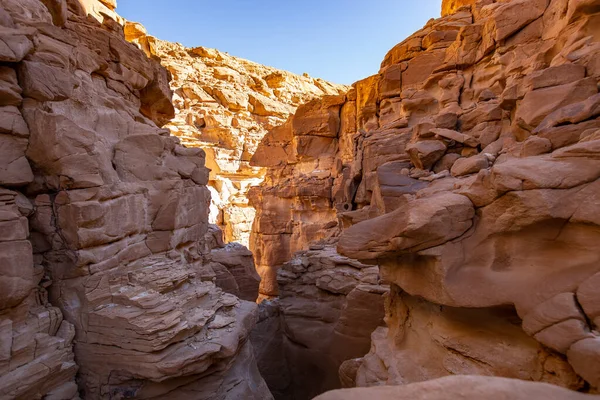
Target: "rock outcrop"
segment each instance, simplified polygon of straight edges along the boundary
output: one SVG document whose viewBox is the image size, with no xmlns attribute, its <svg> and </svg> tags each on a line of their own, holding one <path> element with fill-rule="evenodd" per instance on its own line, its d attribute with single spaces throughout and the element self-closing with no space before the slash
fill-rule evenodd
<svg viewBox="0 0 600 400">
<path fill-rule="evenodd" d="M 185 147 L 162 126 L 175 116 L 167 71 L 124 38 L 122 21 L 114 12 L 114 1 L 78 1 L 3 0 L 0 9 L 0 261 L 0 397 L 24 399 L 78 399 L 74 376 L 78 371 L 79 394 L 86 399 L 109 399 L 126 398 L 265 399 L 272 398 L 257 368 L 248 337 L 257 320 L 258 280 L 249 251 L 237 245 L 224 245 L 208 222 L 210 196 L 204 150 Z"/>
<path fill-rule="evenodd" d="M 18 76 L 39 66 L 34 60 L 28 62 L 22 61 L 33 49 L 37 38 L 36 29 L 30 28 L 28 18 L 42 16 L 51 22 L 52 16 L 44 5 L 36 1 L 31 4 L 20 4 L 16 2 L 4 2 L 0 7 L 0 59 L 3 63 L 0 67 L 0 399 L 33 399 L 45 396 L 50 399 L 77 399 L 78 393 L 74 378 L 78 368 L 75 362 L 72 347 L 74 328 L 72 324 L 65 320 L 60 310 L 49 303 L 47 289 L 51 284 L 51 278 L 42 265 L 42 261 L 32 243 L 31 225 L 29 219 L 35 211 L 33 204 L 23 193 L 23 187 L 34 181 L 34 174 L 26 155 L 31 138 L 31 133 L 21 111 L 27 104 L 27 96 L 33 93 L 42 95 L 41 85 L 22 86 L 23 78 Z M 58 81 L 58 77 L 53 75 L 56 79 L 48 84 L 49 88 Z M 56 18 L 60 20 L 64 16 L 57 12 Z"/>
<path fill-rule="evenodd" d="M 211 211 L 209 217 L 210 222 L 219 226 L 224 232 L 226 242 L 238 242 L 248 247 L 252 223 L 256 213 L 248 200 L 248 191 L 262 182 L 265 174 L 265 168 L 251 166 L 249 162 L 267 131 L 283 123 L 302 104 L 317 97 L 345 92 L 348 88 L 305 75 L 301 76 L 238 58 L 217 50 L 203 47 L 187 48 L 179 44 L 163 41 L 147 34 L 145 28 L 139 24 L 128 22 L 125 26 L 126 38 L 140 47 L 151 57 L 157 58 L 172 75 L 170 85 L 174 93 L 175 117 L 165 126 L 188 147 L 200 147 L 206 151 L 206 165 L 211 170 L 208 187 L 211 192 Z"/>
<path fill-rule="evenodd" d="M 369 265 L 379 265 L 382 281 L 391 284 L 384 326 L 374 330 L 369 355 L 342 364 L 342 379 L 360 386 L 408 384 L 451 375 L 490 375 L 551 383 L 576 390 L 597 392 L 600 382 L 600 346 L 597 287 L 600 267 L 596 246 L 600 229 L 598 217 L 600 114 L 598 87 L 600 79 L 600 9 L 596 1 L 570 0 L 444 1 L 445 14 L 393 48 L 385 57 L 378 74 L 356 83 L 345 96 L 328 96 L 302 106 L 285 124 L 268 132 L 253 158 L 253 165 L 269 167 L 264 185 L 250 193 L 257 210 L 252 245 L 263 282 L 260 293 L 285 297 L 289 287 L 277 287 L 274 276 L 296 251 L 309 249 L 310 243 L 325 239 L 342 255 Z M 294 279 L 311 281 L 310 271 L 303 271 Z M 279 276 L 286 282 L 286 269 Z"/>
<path fill-rule="evenodd" d="M 256 349 L 259 369 L 276 399 L 309 399 L 330 389 L 339 387 L 338 371 L 345 361 L 344 371 L 350 374 L 350 379 L 341 379 L 348 387 L 353 387 L 356 363 L 348 362 L 364 355 L 369 350 L 371 333 L 383 324 L 384 302 L 390 287 L 380 282 L 377 266 L 366 265 L 338 254 L 332 244 L 312 244 L 310 250 L 297 253 L 292 260 L 284 264 L 278 276 L 280 295 L 276 300 L 264 300 L 259 305 L 260 315 L 259 322 L 252 334 L 251 341 Z"/>
<path fill-rule="evenodd" d="M 261 294 L 265 296 L 276 296 L 278 292 L 276 271 L 298 251 L 307 249 L 310 242 L 334 236 L 338 232 L 336 211 L 332 207 L 331 195 L 338 142 L 337 133 L 339 129 L 352 130 L 353 126 L 346 125 L 355 121 L 340 119 L 341 106 L 346 100 L 346 95 L 336 95 L 314 100 L 299 107 L 297 113 L 284 124 L 270 131 L 261 143 L 251 160 L 251 164 L 268 167 L 264 185 L 251 188 L 249 195 L 251 204 L 259 211 L 254 221 L 250 247 L 254 254 L 257 269 L 261 277 Z"/>
<path fill-rule="evenodd" d="M 310 250 L 296 254 L 290 262 L 284 264 L 277 278 L 281 292 L 279 300 L 283 338 L 283 356 L 288 366 L 290 379 L 287 398 L 309 399 L 330 389 L 339 387 L 338 371 L 344 362 L 364 355 L 370 347 L 370 335 L 378 326 L 383 325 L 384 309 L 384 296 L 390 290 L 388 286 L 380 284 L 377 266 L 366 265 L 339 255 L 333 246 L 313 245 Z"/>
<path fill-rule="evenodd" d="M 48 294 L 46 289 L 52 282 L 40 263 L 39 257 L 34 255 L 30 238 L 29 225 L 27 217 L 33 212 L 33 207 L 29 200 L 20 192 L 0 187 L 0 399 L 35 399 L 47 394 L 49 399 L 79 399 L 75 377 L 78 368 L 75 362 L 72 347 L 74 328 L 72 324 L 63 319 L 62 311 L 48 303 Z M 9 132 L 3 131 L 0 140 L 11 143 L 14 131 Z M 5 185 L 7 174 L 0 172 L 0 179 Z M 16 107 L 3 105 L 2 108 L 14 108 L 15 114 L 20 116 Z"/>
<path fill-rule="evenodd" d="M 442 17 L 444 17 L 456 13 L 461 7 L 465 6 L 469 6 L 475 4 L 477 0 L 442 0 Z"/>
</svg>

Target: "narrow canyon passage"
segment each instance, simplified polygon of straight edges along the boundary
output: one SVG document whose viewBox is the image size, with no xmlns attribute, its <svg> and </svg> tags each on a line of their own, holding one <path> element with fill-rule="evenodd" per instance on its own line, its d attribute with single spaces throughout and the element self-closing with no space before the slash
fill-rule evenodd
<svg viewBox="0 0 600 400">
<path fill-rule="evenodd" d="M 150 36 L 142 25 L 119 17 L 114 0 L 0 0 L 0 399 L 116 399 L 247 400 L 503 398 L 598 399 L 600 380 L 600 156 L 600 0 L 443 0 L 442 15 L 391 49 L 374 75 L 347 86 L 271 68 L 205 47 L 188 48 Z"/>
<path fill-rule="evenodd" d="M 345 93 L 348 87 L 327 82 L 321 79 L 297 75 L 232 56 L 217 50 L 202 47 L 186 48 L 180 44 L 167 42 L 149 35 L 141 24 L 133 22 L 124 22 L 125 39 L 137 45 L 151 58 L 158 58 L 171 75 L 170 86 L 173 92 L 173 102 L 176 113 L 174 118 L 164 126 L 187 147 L 201 147 L 206 153 L 205 164 L 210 170 L 208 186 L 211 193 L 210 223 L 217 225 L 223 230 L 226 242 L 237 242 L 249 247 L 251 229 L 256 210 L 249 205 L 248 192 L 252 186 L 259 186 L 264 179 L 265 169 L 251 164 L 250 160 L 264 136 L 271 129 L 284 123 L 299 105 L 321 96 Z"/>
</svg>

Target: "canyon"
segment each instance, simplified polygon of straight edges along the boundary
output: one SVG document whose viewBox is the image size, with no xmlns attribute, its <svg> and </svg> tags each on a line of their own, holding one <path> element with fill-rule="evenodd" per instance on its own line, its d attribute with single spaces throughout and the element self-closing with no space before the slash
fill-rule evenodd
<svg viewBox="0 0 600 400">
<path fill-rule="evenodd" d="M 378 72 L 349 87 L 270 68 L 206 47 L 188 48 L 150 36 L 142 25 L 119 17 L 114 0 L 1 0 L 0 11 L 0 399 L 81 399 L 381 399 L 504 398 L 591 399 L 600 397 L 600 218 L 600 2 L 596 0 L 442 0 L 442 15 L 388 51 Z"/>
<path fill-rule="evenodd" d="M 297 75 L 235 57 L 217 50 L 202 47 L 186 48 L 179 44 L 163 41 L 148 34 L 140 23 L 124 22 L 125 39 L 136 44 L 151 58 L 158 58 L 171 75 L 170 86 L 173 92 L 173 100 L 176 116 L 164 126 L 187 147 L 201 147 L 206 153 L 205 164 L 210 170 L 209 181 L 207 186 L 211 193 L 210 223 L 218 225 L 223 231 L 226 242 L 238 242 L 248 247 L 255 209 L 249 205 L 248 192 L 252 186 L 259 186 L 264 179 L 265 168 L 250 166 L 250 160 L 260 142 L 269 130 L 282 124 L 301 104 L 322 96 L 346 93 L 348 87 L 327 82 L 321 79 Z"/>
</svg>

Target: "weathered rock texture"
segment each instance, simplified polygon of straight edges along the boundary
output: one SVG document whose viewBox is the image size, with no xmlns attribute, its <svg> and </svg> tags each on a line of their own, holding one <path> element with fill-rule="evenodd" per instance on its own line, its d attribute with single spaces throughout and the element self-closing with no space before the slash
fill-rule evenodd
<svg viewBox="0 0 600 400">
<path fill-rule="evenodd" d="M 337 251 L 343 256 L 380 267 L 382 280 L 392 285 L 386 308 L 386 325 L 373 332 L 371 352 L 362 359 L 349 361 L 340 368 L 344 381 L 362 386 L 412 383 L 450 375 L 491 375 L 554 383 L 571 389 L 597 391 L 600 384 L 600 300 L 597 289 L 600 280 L 598 199 L 600 195 L 600 93 L 600 6 L 596 0 L 482 0 L 475 2 L 444 2 L 445 16 L 430 23 L 386 54 L 378 74 L 356 83 L 347 96 L 328 96 L 302 106 L 285 124 L 268 132 L 253 158 L 253 164 L 269 167 L 264 185 L 250 194 L 258 211 L 253 230 L 255 255 L 263 281 L 262 294 L 277 294 L 274 276 L 295 251 L 307 249 L 313 241 L 340 236 Z M 311 279 L 308 270 L 295 279 Z"/>
<path fill-rule="evenodd" d="M 390 288 L 380 284 L 377 266 L 369 266 L 336 254 L 334 246 L 319 245 L 298 254 L 280 270 L 278 281 L 281 292 L 279 301 L 283 338 L 283 357 L 287 363 L 291 377 L 287 391 L 287 399 L 309 399 L 330 389 L 339 387 L 338 371 L 343 362 L 364 355 L 370 347 L 370 335 L 378 326 L 383 325 L 384 309 L 384 295 Z"/>
<path fill-rule="evenodd" d="M 364 399 L 379 400 L 444 400 L 448 399 L 477 400 L 483 399 L 496 400 L 508 399 L 515 400 L 545 399 L 550 400 L 592 400 L 598 397 L 570 391 L 550 384 L 529 382 L 512 379 L 475 376 L 453 376 L 420 383 L 416 383 L 400 386 L 389 386 L 355 389 L 338 390 L 329 392 L 315 398 L 315 400 L 360 400 Z"/>
<path fill-rule="evenodd" d="M 20 111 L 25 108 L 24 99 L 35 87 L 23 87 L 19 82 L 18 73 L 29 66 L 23 60 L 33 49 L 37 38 L 36 29 L 25 26 L 31 22 L 26 18 L 41 15 L 51 20 L 51 16 L 42 3 L 22 4 L 15 2 L 3 2 L 0 8 L 0 101 L 0 399 L 37 399 L 47 394 L 47 398 L 74 399 L 78 398 L 75 376 L 78 368 L 74 361 L 72 346 L 74 328 L 72 324 L 64 320 L 61 311 L 48 302 L 47 288 L 51 283 L 51 279 L 43 267 L 41 258 L 32 245 L 29 219 L 35 210 L 31 202 L 21 191 L 23 187 L 34 180 L 34 175 L 26 154 L 31 137 L 30 131 Z M 32 61 L 29 67 L 34 68 L 39 64 Z"/>
<path fill-rule="evenodd" d="M 276 300 L 264 300 L 259 305 L 260 315 L 259 322 L 252 334 L 251 340 L 256 349 L 259 369 L 276 399 L 310 399 L 323 392 L 339 386 L 338 370 L 345 361 L 363 356 L 369 350 L 371 333 L 383 324 L 384 310 L 384 297 L 389 291 L 389 286 L 380 283 L 377 266 L 365 265 L 357 261 L 339 255 L 332 244 L 313 244 L 310 250 L 297 253 L 292 260 L 284 264 L 278 275 L 280 295 Z"/>
<path fill-rule="evenodd" d="M 457 12 L 461 7 L 468 6 L 475 4 L 477 0 L 442 0 L 442 16 L 444 17 Z"/>
<path fill-rule="evenodd" d="M 226 242 L 238 242 L 248 246 L 250 233 L 256 211 L 248 203 L 248 192 L 251 186 L 257 186 L 264 180 L 265 168 L 250 166 L 249 161 L 267 131 L 283 123 L 302 104 L 312 99 L 325 95 L 343 93 L 349 88 L 306 76 L 300 76 L 229 55 L 218 50 L 201 47 L 191 48 L 157 39 L 146 34 L 144 27 L 136 23 L 126 23 L 125 28 L 126 38 L 139 46 L 151 57 L 157 57 L 173 76 L 170 84 L 173 91 L 176 116 L 166 127 L 188 147 L 200 147 L 206 151 L 206 165 L 211 170 L 208 184 L 212 197 L 209 221 L 223 228 Z"/>
<path fill-rule="evenodd" d="M 257 320 L 258 281 L 249 251 L 237 245 L 225 245 L 208 222 L 210 195 L 203 150 L 183 147 L 167 130 L 159 128 L 174 116 L 167 71 L 126 40 L 112 1 L 77 1 L 3 0 L 0 6 L 0 310 L 0 398 L 36 399 L 69 399 L 79 397 L 73 379 L 77 369 L 81 396 L 87 399 L 153 398 L 188 399 L 267 399 L 271 396 L 257 369 L 248 336 Z"/>
<path fill-rule="evenodd" d="M 0 187 L 0 399 L 35 399 L 47 394 L 48 398 L 67 399 L 78 399 L 75 377 L 78 368 L 74 361 L 72 346 L 74 328 L 72 324 L 64 320 L 61 311 L 49 304 L 46 288 L 52 283 L 40 263 L 40 259 L 33 254 L 27 217 L 33 212 L 33 206 L 23 194 Z M 14 133 L 4 131 L 2 141 L 11 141 Z M 0 180 L 7 176 L 2 173 Z M 15 114 L 19 114 L 15 107 Z"/>
<path fill-rule="evenodd" d="M 261 277 L 261 295 L 274 296 L 278 294 L 276 275 L 278 269 L 284 262 L 289 261 L 294 253 L 308 248 L 309 242 L 334 236 L 338 232 L 336 211 L 332 207 L 332 200 L 331 196 L 338 144 L 337 132 L 343 124 L 342 129 L 352 130 L 354 120 L 342 121 L 340 117 L 341 106 L 346 100 L 346 95 L 335 95 L 313 100 L 299 107 L 297 113 L 284 124 L 270 131 L 264 138 L 252 159 L 251 164 L 268 167 L 265 183 L 260 187 L 250 188 L 250 203 L 259 211 L 253 225 L 252 239 L 250 247 L 254 254 L 257 269 Z"/>
</svg>

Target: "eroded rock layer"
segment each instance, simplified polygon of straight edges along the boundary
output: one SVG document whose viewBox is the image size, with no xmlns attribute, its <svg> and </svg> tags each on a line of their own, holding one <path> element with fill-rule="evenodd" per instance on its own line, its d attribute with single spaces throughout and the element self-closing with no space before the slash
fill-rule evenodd
<svg viewBox="0 0 600 400">
<path fill-rule="evenodd" d="M 369 350 L 371 333 L 383 323 L 385 297 L 389 291 L 389 286 L 380 283 L 377 266 L 366 265 L 338 254 L 333 244 L 313 244 L 309 250 L 297 253 L 292 260 L 284 264 L 278 276 L 280 296 L 273 300 L 264 300 L 259 305 L 259 322 L 250 339 L 257 350 L 257 359 L 260 371 L 276 399 L 310 399 L 325 391 L 339 387 L 338 371 L 344 362 L 347 377 L 342 377 L 342 382 L 349 387 L 353 387 L 358 363 L 346 362 L 360 358 Z"/>
<path fill-rule="evenodd" d="M 338 371 L 344 362 L 364 355 L 370 347 L 370 334 L 383 323 L 384 311 L 384 296 L 389 290 L 388 286 L 380 284 L 377 266 L 367 265 L 339 255 L 333 246 L 313 245 L 310 250 L 296 254 L 290 262 L 284 264 L 277 278 L 281 292 L 279 300 L 283 338 L 283 356 L 289 368 L 290 381 L 287 391 L 289 399 L 309 399 L 325 391 L 339 387 Z"/>
<path fill-rule="evenodd" d="M 600 223 L 598 219 L 600 126 L 600 5 L 595 0 L 482 0 L 444 3 L 444 18 L 429 21 L 425 27 L 389 51 L 378 74 L 356 83 L 346 96 L 328 96 L 300 107 L 285 124 L 269 132 L 254 155 L 253 164 L 269 167 L 264 185 L 250 194 L 258 210 L 253 230 L 253 246 L 263 282 L 261 293 L 272 295 L 278 290 L 274 276 L 296 251 L 308 249 L 311 242 L 326 239 L 345 257 L 380 267 L 381 279 L 392 286 L 386 307 L 386 326 L 374 330 L 371 351 L 363 358 L 342 364 L 341 377 L 360 386 L 413 383 L 450 375 L 491 375 L 546 382 L 577 390 L 597 391 L 600 384 L 600 346 L 597 287 L 600 270 L 597 247 Z M 299 273 L 298 279 L 312 280 L 308 271 Z M 291 288 L 280 286 L 282 297 Z M 285 268 L 279 275 L 287 284 Z"/>
<path fill-rule="evenodd" d="M 74 335 L 74 326 L 64 319 L 60 310 L 49 303 L 46 289 L 52 282 L 40 264 L 41 259 L 33 254 L 27 217 L 33 212 L 33 206 L 21 192 L 0 188 L 0 399 L 35 399 L 47 394 L 48 398 L 67 399 L 79 399 L 75 376 L 78 369 L 71 346 Z M 11 140 L 11 132 L 0 135 L 6 139 Z"/>
<path fill-rule="evenodd" d="M 174 116 L 168 72 L 126 40 L 112 1 L 77 1 L 3 0 L 0 6 L 0 314 L 0 397 L 24 399 L 69 399 L 79 397 L 73 377 L 78 370 L 79 393 L 86 399 L 142 398 L 147 399 L 265 399 L 272 398 L 257 368 L 248 337 L 257 320 L 258 280 L 249 251 L 240 245 L 224 245 L 218 230 L 208 224 L 210 196 L 204 151 L 185 147 L 162 126 Z"/>
<path fill-rule="evenodd" d="M 170 85 L 174 93 L 175 118 L 165 126 L 188 147 L 200 147 L 206 151 L 206 165 L 211 170 L 208 186 L 212 196 L 209 220 L 223 229 L 226 242 L 238 242 L 248 246 L 250 233 L 256 210 L 248 204 L 248 192 L 251 186 L 258 186 L 264 178 L 265 168 L 250 166 L 249 161 L 267 131 L 283 123 L 302 104 L 317 97 L 345 92 L 348 87 L 332 84 L 321 79 L 297 75 L 235 57 L 220 51 L 203 47 L 191 48 L 157 39 L 146 34 L 144 27 L 136 23 L 127 23 L 125 27 L 126 39 L 137 44 L 151 57 L 157 57 L 173 76 Z"/>
<path fill-rule="evenodd" d="M 250 203 L 259 211 L 254 221 L 250 247 L 254 254 L 257 269 L 262 279 L 260 291 L 264 296 L 274 296 L 278 294 L 276 273 L 283 263 L 289 261 L 295 252 L 307 249 L 310 242 L 335 236 L 338 231 L 336 210 L 332 207 L 331 197 L 338 145 L 337 131 L 341 129 L 350 131 L 354 129 L 354 119 L 340 120 L 341 105 L 346 101 L 346 95 L 337 95 L 311 101 L 299 107 L 297 113 L 284 124 L 271 130 L 265 137 L 251 160 L 252 164 L 268 167 L 264 185 L 250 189 Z"/>
</svg>

